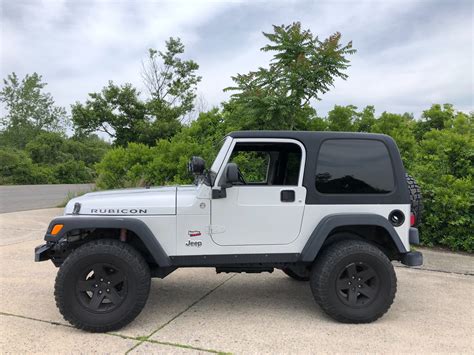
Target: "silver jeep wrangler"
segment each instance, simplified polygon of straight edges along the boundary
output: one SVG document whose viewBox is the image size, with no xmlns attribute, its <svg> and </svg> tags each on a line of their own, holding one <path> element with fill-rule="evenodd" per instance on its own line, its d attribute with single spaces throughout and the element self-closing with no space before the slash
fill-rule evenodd
<svg viewBox="0 0 474 355">
<path fill-rule="evenodd" d="M 410 245 L 419 243 L 418 232 L 414 226 L 419 218 L 420 193 L 412 178 L 407 177 L 395 142 L 389 136 L 373 134 L 324 132 L 243 131 L 230 133 L 224 140 L 215 160 L 208 170 L 200 157 L 192 157 L 188 169 L 197 176 L 194 185 L 129 189 L 90 193 L 72 200 L 67 204 L 64 215 L 51 221 L 45 237 L 46 244 L 36 247 L 35 261 L 51 260 L 59 269 L 55 285 L 56 303 L 64 318 L 80 329 L 97 332 L 115 330 L 132 321 L 144 307 L 148 296 L 151 277 L 164 278 L 179 267 L 213 267 L 218 272 L 272 272 L 278 268 L 295 280 L 308 281 L 316 301 L 325 312 L 337 321 L 351 323 L 373 322 L 387 312 L 395 297 L 396 277 L 391 261 L 398 260 L 409 266 L 422 265 L 422 253 L 410 250 Z"/>
</svg>

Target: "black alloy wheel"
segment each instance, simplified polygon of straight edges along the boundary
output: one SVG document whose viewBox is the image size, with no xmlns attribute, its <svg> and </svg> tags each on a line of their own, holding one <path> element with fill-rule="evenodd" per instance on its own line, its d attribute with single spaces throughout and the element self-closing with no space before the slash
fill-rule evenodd
<svg viewBox="0 0 474 355">
<path fill-rule="evenodd" d="M 89 267 L 79 274 L 79 277 L 76 282 L 76 296 L 83 306 L 90 311 L 97 312 L 111 312 L 121 305 L 127 295 L 127 289 L 128 285 L 125 273 L 115 266 L 107 263 L 96 263 Z"/>
<path fill-rule="evenodd" d="M 344 267 L 340 273 L 337 280 L 337 294 L 343 303 L 352 307 L 364 306 L 370 304 L 378 295 L 380 285 L 377 274 L 371 266 L 362 262 L 358 262 L 356 263 L 351 263 Z"/>
</svg>

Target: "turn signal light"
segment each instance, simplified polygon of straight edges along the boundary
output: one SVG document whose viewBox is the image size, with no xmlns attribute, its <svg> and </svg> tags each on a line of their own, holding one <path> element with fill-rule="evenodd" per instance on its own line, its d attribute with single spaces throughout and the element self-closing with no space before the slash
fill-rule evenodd
<svg viewBox="0 0 474 355">
<path fill-rule="evenodd" d="M 56 235 L 57 234 L 61 231 L 64 226 L 63 224 L 57 224 L 52 228 L 51 233 L 52 235 Z"/>
</svg>

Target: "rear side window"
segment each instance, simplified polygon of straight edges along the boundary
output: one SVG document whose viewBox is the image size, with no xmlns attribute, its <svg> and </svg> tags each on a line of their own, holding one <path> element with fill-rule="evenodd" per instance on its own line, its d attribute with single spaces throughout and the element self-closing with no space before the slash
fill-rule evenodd
<svg viewBox="0 0 474 355">
<path fill-rule="evenodd" d="M 335 194 L 385 194 L 394 191 L 394 183 L 393 170 L 388 150 L 384 143 L 374 140 L 346 139 L 325 140 L 321 146 L 318 158 L 316 170 L 316 188 L 320 193 Z"/>
</svg>

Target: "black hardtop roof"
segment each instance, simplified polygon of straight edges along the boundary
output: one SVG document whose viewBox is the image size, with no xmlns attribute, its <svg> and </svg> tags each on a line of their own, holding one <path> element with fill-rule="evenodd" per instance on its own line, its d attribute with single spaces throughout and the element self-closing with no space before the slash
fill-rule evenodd
<svg viewBox="0 0 474 355">
<path fill-rule="evenodd" d="M 281 138 L 296 139 L 302 141 L 302 142 L 319 140 L 331 138 L 361 139 L 377 139 L 387 142 L 393 142 L 392 138 L 386 135 L 382 134 L 369 133 L 351 132 L 320 131 L 280 131 L 263 130 L 259 131 L 235 131 L 228 134 L 230 136 L 234 138 Z"/>
<path fill-rule="evenodd" d="M 405 170 L 395 141 L 388 135 L 381 134 L 349 132 L 307 131 L 275 131 L 264 130 L 260 131 L 239 131 L 231 132 L 228 136 L 235 138 L 263 138 L 276 139 L 280 138 L 293 139 L 297 140 L 305 146 L 306 150 L 306 155 L 305 170 L 303 180 L 303 186 L 307 188 L 306 204 L 410 204 L 410 198 L 405 176 Z M 319 154 L 319 150 L 324 141 L 330 139 L 358 139 L 377 140 L 385 144 L 391 157 L 392 161 L 394 177 L 396 182 L 396 188 L 392 193 L 386 194 L 332 194 L 322 194 L 317 191 L 315 187 L 315 182 L 317 159 L 313 158 Z M 369 165 L 366 169 L 370 169 Z"/>
</svg>

